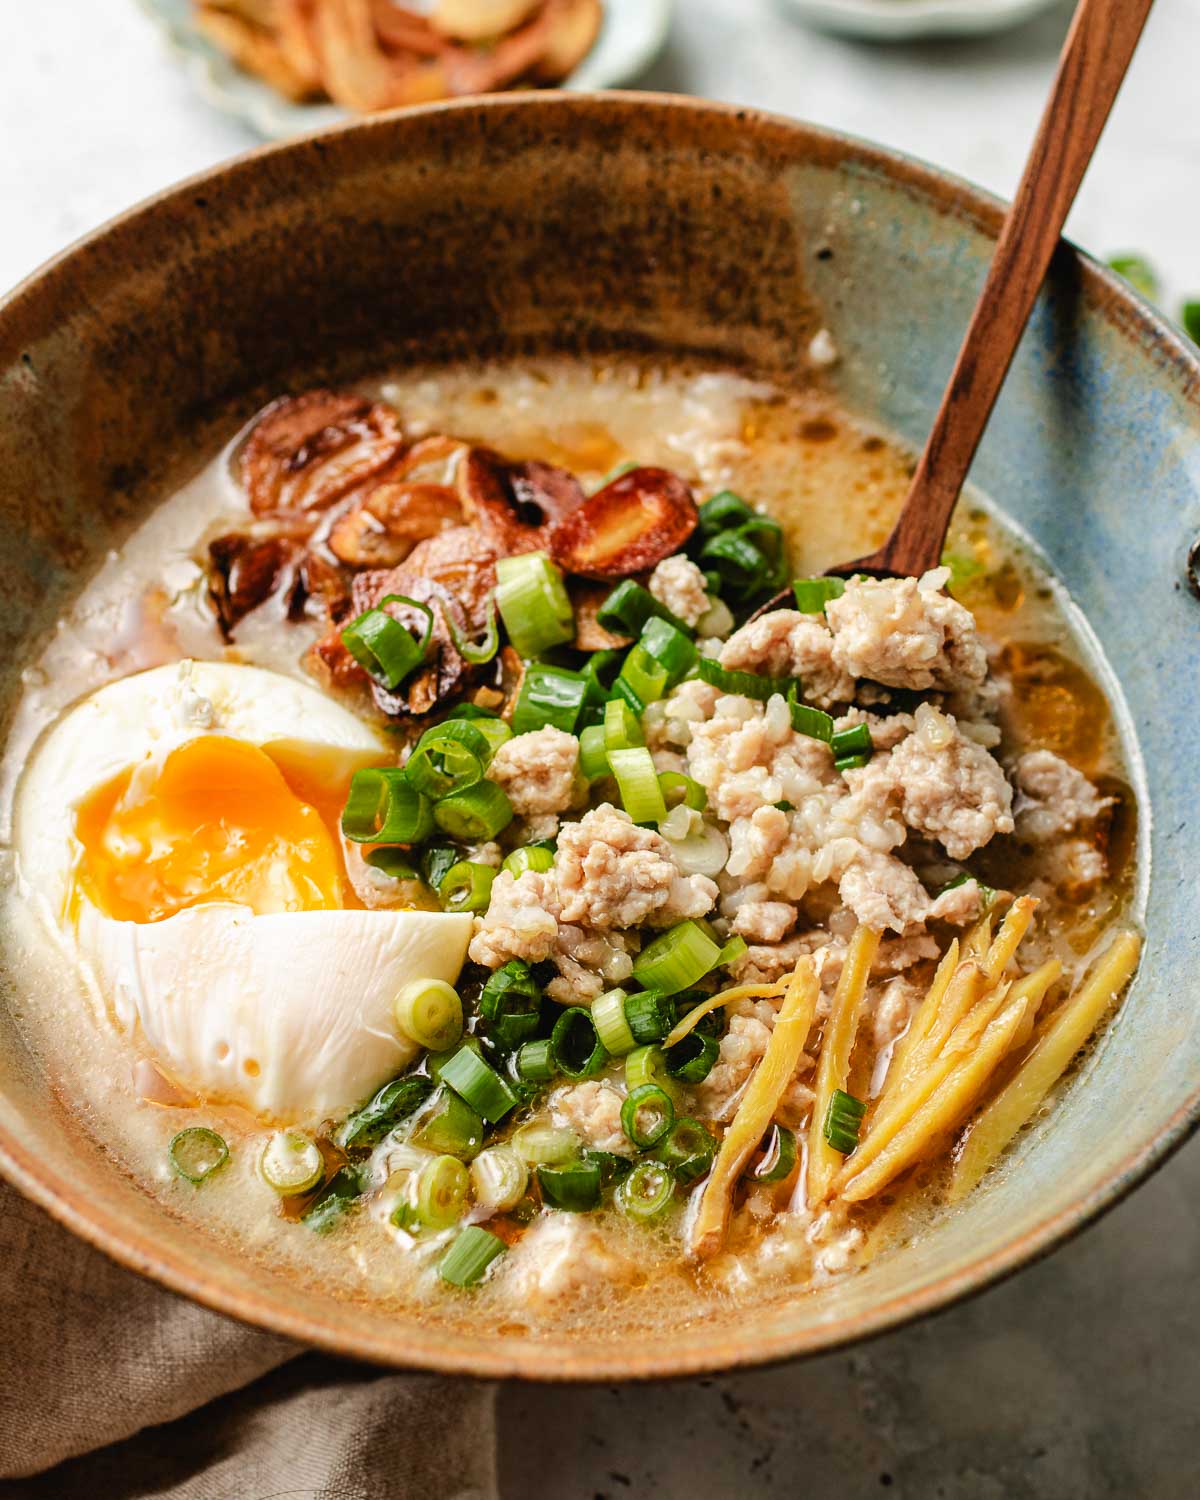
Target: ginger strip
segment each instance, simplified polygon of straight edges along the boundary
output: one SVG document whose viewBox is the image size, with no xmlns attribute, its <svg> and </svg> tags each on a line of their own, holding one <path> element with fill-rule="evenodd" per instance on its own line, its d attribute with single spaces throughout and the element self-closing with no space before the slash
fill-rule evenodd
<svg viewBox="0 0 1200 1500">
<path fill-rule="evenodd" d="M 844 1158 L 826 1139 L 824 1133 L 825 1116 L 835 1091 L 847 1087 L 851 1052 L 856 1035 L 870 971 L 878 950 L 880 934 L 870 928 L 858 926 L 850 943 L 834 997 L 821 1048 L 815 1095 L 809 1127 L 807 1167 L 807 1197 L 811 1207 L 821 1203 L 828 1195 L 834 1175 Z"/>
<path fill-rule="evenodd" d="M 750 984 L 735 986 L 715 994 L 700 1003 L 679 1020 L 662 1043 L 663 1048 L 672 1047 L 689 1034 L 700 1020 L 711 1011 L 744 999 L 774 998 L 784 991 L 790 980 L 783 980 L 768 984 Z"/>
</svg>

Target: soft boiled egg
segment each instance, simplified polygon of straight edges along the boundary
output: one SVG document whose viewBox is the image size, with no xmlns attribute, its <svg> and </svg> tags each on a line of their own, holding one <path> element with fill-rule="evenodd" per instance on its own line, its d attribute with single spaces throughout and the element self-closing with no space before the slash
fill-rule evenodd
<svg viewBox="0 0 1200 1500">
<path fill-rule="evenodd" d="M 418 1049 L 396 1031 L 391 1011 L 396 991 L 412 979 L 457 980 L 473 925 L 469 914 L 359 909 L 344 870 L 338 815 L 353 771 L 393 759 L 382 736 L 315 688 L 260 668 L 229 663 L 185 662 L 146 671 L 103 687 L 68 711 L 42 739 L 23 774 L 15 811 L 15 850 L 22 885 L 70 949 L 103 1014 L 142 1047 L 175 1083 L 208 1099 L 240 1105 L 275 1123 L 311 1122 L 350 1111 L 411 1061 Z"/>
</svg>

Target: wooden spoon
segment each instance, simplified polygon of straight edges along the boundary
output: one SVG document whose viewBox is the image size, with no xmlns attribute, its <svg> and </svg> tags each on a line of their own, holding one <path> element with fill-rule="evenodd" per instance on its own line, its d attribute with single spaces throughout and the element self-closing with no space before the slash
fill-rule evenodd
<svg viewBox="0 0 1200 1500">
<path fill-rule="evenodd" d="M 1063 50 L 1051 94 L 1015 198 L 1002 229 L 990 269 L 902 511 L 889 538 L 878 551 L 827 570 L 830 575 L 918 576 L 939 564 L 952 512 L 1037 296 L 1067 217 L 1144 28 L 1153 0 L 1080 0 Z"/>
</svg>

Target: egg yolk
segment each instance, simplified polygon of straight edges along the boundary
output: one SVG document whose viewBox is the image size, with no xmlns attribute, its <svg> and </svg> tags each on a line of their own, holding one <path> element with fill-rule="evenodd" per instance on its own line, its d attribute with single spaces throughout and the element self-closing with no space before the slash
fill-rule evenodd
<svg viewBox="0 0 1200 1500">
<path fill-rule="evenodd" d="M 260 747 L 226 737 L 208 734 L 182 744 L 157 763 L 149 762 L 112 780 L 90 795 L 77 814 L 76 832 L 83 851 L 77 877 L 79 889 L 106 914 L 121 921 L 155 922 L 192 906 L 221 901 L 237 902 L 259 914 L 342 907 L 342 866 L 338 842 L 318 811 L 294 791 L 278 766 Z"/>
</svg>

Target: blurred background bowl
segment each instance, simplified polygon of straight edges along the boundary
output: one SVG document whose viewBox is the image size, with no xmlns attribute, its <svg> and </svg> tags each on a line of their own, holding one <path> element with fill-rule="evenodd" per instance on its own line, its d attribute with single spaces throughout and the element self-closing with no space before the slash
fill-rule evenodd
<svg viewBox="0 0 1200 1500">
<path fill-rule="evenodd" d="M 1043 11 L 1062 4 L 1062 0 L 779 0 L 782 5 L 809 22 L 825 30 L 882 41 L 900 41 L 926 37 L 982 35 L 1014 26 Z"/>
</svg>

